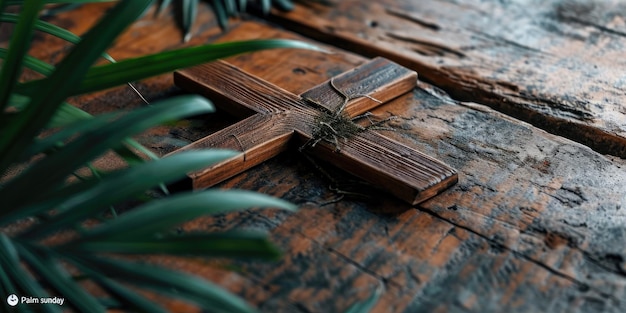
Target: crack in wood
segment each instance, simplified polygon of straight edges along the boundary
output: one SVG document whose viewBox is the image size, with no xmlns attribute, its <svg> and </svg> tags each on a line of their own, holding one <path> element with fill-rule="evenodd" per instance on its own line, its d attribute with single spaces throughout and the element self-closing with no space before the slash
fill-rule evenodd
<svg viewBox="0 0 626 313">
<path fill-rule="evenodd" d="M 580 3 L 566 3 L 557 5 L 556 10 L 556 18 L 560 21 L 574 23 L 579 24 L 585 26 L 591 27 L 601 32 L 622 37 L 626 37 L 626 32 L 621 31 L 599 24 L 596 22 L 585 19 L 584 17 L 589 14 L 589 12 L 593 11 L 593 4 L 587 3 L 586 4 Z M 584 18 L 581 18 L 581 13 Z"/>
<path fill-rule="evenodd" d="M 599 153 L 617 156 L 626 159 L 626 138 L 616 136 L 593 126 L 579 122 L 572 121 L 546 114 L 539 114 L 535 109 L 541 106 L 531 105 L 533 102 L 517 100 L 513 97 L 504 98 L 502 94 L 490 91 L 495 88 L 482 86 L 473 88 L 465 85 L 469 82 L 462 79 L 441 75 L 434 81 L 429 78 L 429 82 L 448 92 L 451 99 L 462 105 L 466 102 L 472 102 L 484 105 L 492 109 L 514 118 L 521 120 L 555 135 L 563 137 L 580 143 Z M 567 108 L 572 112 L 580 114 L 584 117 L 589 116 L 583 111 Z M 551 100 L 541 98 L 534 98 L 534 102 L 539 103 L 543 101 L 551 102 Z M 517 106 L 509 105 L 505 102 L 517 103 Z M 481 83 L 477 81 L 472 85 L 480 85 Z M 469 108 L 475 108 L 471 105 L 464 105 Z M 459 81 L 463 81 L 463 85 L 458 85 Z M 483 83 L 493 86 L 485 80 Z M 521 100 L 526 100 L 521 97 L 516 97 Z M 582 120 L 590 120 L 586 118 Z"/>
<path fill-rule="evenodd" d="M 409 21 L 418 25 L 434 31 L 439 31 L 441 27 L 437 23 L 430 21 L 424 19 L 413 14 L 408 13 L 394 8 L 386 8 L 384 13 Z"/>
<path fill-rule="evenodd" d="M 449 55 L 459 59 L 465 58 L 466 56 L 463 52 L 457 49 L 441 44 L 423 39 L 419 39 L 415 37 L 407 35 L 400 34 L 392 32 L 386 32 L 385 35 L 391 38 L 413 44 L 417 45 L 419 48 L 413 51 L 423 54 L 427 56 L 444 56 Z"/>
<path fill-rule="evenodd" d="M 608 253 L 600 255 L 596 253 L 592 253 L 587 251 L 581 250 L 584 256 L 589 262 L 598 266 L 604 270 L 608 272 L 613 273 L 622 277 L 626 277 L 626 261 L 623 255 L 615 253 Z"/>
<path fill-rule="evenodd" d="M 489 40 L 490 42 L 488 46 L 501 46 L 506 45 L 514 47 L 531 52 L 540 54 L 545 55 L 550 55 L 542 50 L 521 44 L 512 40 L 507 39 L 502 36 L 495 36 L 485 32 L 477 30 L 471 30 L 477 35 L 484 38 Z"/>
<path fill-rule="evenodd" d="M 589 102 L 581 100 L 568 100 L 567 98 L 553 99 L 546 95 L 534 95 L 527 91 L 520 91 L 516 96 L 526 101 L 533 106 L 529 106 L 538 112 L 548 112 L 557 117 L 561 116 L 573 118 L 573 119 L 583 121 L 588 121 L 595 118 L 588 108 Z"/>
<path fill-rule="evenodd" d="M 400 289 L 403 286 L 371 270 L 357 262 L 340 252 L 330 247 L 326 247 L 326 250 L 342 259 L 346 262 L 354 266 L 362 272 L 377 279 L 382 285 L 387 286 L 393 286 Z"/>
</svg>

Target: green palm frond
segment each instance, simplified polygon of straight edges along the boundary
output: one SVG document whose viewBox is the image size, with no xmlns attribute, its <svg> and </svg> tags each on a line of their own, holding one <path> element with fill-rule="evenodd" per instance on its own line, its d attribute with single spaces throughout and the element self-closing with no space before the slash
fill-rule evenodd
<svg viewBox="0 0 626 313">
<path fill-rule="evenodd" d="M 250 3 L 258 7 L 262 14 L 267 15 L 273 6 L 282 11 L 289 11 L 293 9 L 294 5 L 292 0 L 259 0 L 255 1 L 243 0 L 211 0 L 206 2 L 211 6 L 217 20 L 218 24 L 222 29 L 226 29 L 229 17 L 236 17 L 241 13 L 246 11 Z M 192 36 L 191 31 L 197 14 L 200 1 L 196 0 L 184 0 L 177 3 L 181 16 L 180 18 L 184 41 L 187 42 Z M 171 0 L 163 0 L 159 2 L 158 14 L 163 12 L 165 8 L 171 4 Z"/>
<path fill-rule="evenodd" d="M 128 138 L 151 127 L 170 121 L 213 111 L 212 103 L 195 95 L 172 98 L 138 109 L 93 116 L 67 103 L 67 97 L 111 87 L 150 76 L 240 53 L 270 48 L 317 48 L 300 42 L 277 40 L 232 43 L 187 48 L 94 67 L 94 63 L 117 36 L 153 3 L 148 0 L 125 0 L 120 2 L 82 38 L 38 19 L 43 4 L 57 1 L 28 1 L 0 0 L 0 23 L 16 23 L 8 49 L 0 49 L 0 85 L 3 90 L 0 102 L 0 174 L 18 165 L 25 168 L 12 176 L 3 178 L 0 187 L 0 284 L 1 293 L 45 297 L 53 295 L 65 298 L 69 307 L 77 311 L 104 312 L 111 308 L 161 313 L 164 309 L 146 299 L 139 289 L 189 301 L 202 307 L 237 312 L 255 311 L 241 299 L 199 278 L 125 258 L 129 256 L 152 254 L 235 257 L 275 259 L 280 253 L 263 234 L 235 230 L 224 233 L 179 233 L 172 231 L 177 225 L 200 216 L 255 207 L 267 207 L 294 210 L 294 206 L 284 201 L 255 193 L 240 191 L 211 191 L 179 194 L 145 202 L 116 217 L 106 211 L 129 200 L 145 196 L 145 191 L 178 179 L 187 173 L 231 157 L 234 152 L 218 150 L 184 152 L 161 159 L 152 154 L 152 160 L 145 161 L 135 154 L 138 148 L 151 152 Z M 76 44 L 74 48 L 60 63 L 53 66 L 26 55 L 34 31 L 43 31 Z M 106 173 L 89 164 L 108 151 L 117 151 L 132 166 Z M 18 78 L 24 67 L 41 73 L 46 78 L 20 83 Z M 89 280 L 107 293 L 107 298 L 98 297 L 84 289 L 83 280 Z M 77 170 L 91 166 L 93 175 L 72 179 Z M 8 5 L 23 5 L 18 15 L 2 13 Z M 60 312 L 64 308 L 43 305 L 37 308 L 44 312 Z M 60 241 L 50 245 L 48 239 L 60 233 L 71 235 Z M 41 129 L 56 127 L 51 134 L 41 137 Z M 10 311 L 6 301 L 1 301 L 0 311 Z M 62 1 L 66 3 L 83 3 L 95 1 Z M 26 306 L 19 311 L 30 311 Z"/>
</svg>

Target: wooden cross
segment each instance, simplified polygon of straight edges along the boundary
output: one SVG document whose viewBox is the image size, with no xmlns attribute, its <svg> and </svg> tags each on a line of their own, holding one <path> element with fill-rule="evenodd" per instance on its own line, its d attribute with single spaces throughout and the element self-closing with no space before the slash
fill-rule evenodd
<svg viewBox="0 0 626 313">
<path fill-rule="evenodd" d="M 417 73 L 383 58 L 378 58 L 340 75 L 305 92 L 299 96 L 249 74 L 223 61 L 219 61 L 175 72 L 175 84 L 212 99 L 219 108 L 244 119 L 237 123 L 178 150 L 221 148 L 242 151 L 238 155 L 200 171 L 189 174 L 193 188 L 204 188 L 209 187 L 261 163 L 287 149 L 292 138 L 299 140 L 301 146 L 307 143 L 310 148 L 305 151 L 320 158 L 389 192 L 412 205 L 422 202 L 457 182 L 457 172 L 442 162 L 373 131 L 357 128 L 355 133 L 349 136 L 342 135 L 333 125 L 319 118 L 324 115 L 351 118 L 360 115 L 415 88 L 417 81 Z M 321 138 L 319 134 L 322 129 L 327 137 Z"/>
</svg>

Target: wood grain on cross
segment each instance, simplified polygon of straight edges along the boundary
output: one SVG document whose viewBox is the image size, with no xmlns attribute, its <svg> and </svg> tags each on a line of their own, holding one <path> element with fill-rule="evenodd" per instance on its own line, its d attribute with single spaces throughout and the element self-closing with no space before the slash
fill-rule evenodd
<svg viewBox="0 0 626 313">
<path fill-rule="evenodd" d="M 206 188 L 253 167 L 287 149 L 289 140 L 296 135 L 302 144 L 313 138 L 320 114 L 341 112 L 352 118 L 415 88 L 417 73 L 383 58 L 378 58 L 304 92 L 300 97 L 259 78 L 250 75 L 223 61 L 206 64 L 175 73 L 175 83 L 188 90 L 202 94 L 213 100 L 222 109 L 245 119 L 229 127 L 195 142 L 179 150 L 223 148 L 241 151 L 238 155 L 203 170 L 189 174 L 194 188 Z M 361 131 L 353 135 L 333 141 L 323 139 L 306 151 L 348 172 L 384 189 L 410 204 L 418 204 L 457 182 L 456 170 L 433 158 L 372 131 Z M 352 99 L 345 105 L 345 94 Z"/>
</svg>

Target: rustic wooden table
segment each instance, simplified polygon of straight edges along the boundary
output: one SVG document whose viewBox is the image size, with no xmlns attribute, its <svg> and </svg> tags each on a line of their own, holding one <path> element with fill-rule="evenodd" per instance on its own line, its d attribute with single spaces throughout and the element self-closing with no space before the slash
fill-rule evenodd
<svg viewBox="0 0 626 313">
<path fill-rule="evenodd" d="M 398 116 L 392 123 L 397 130 L 384 135 L 457 168 L 459 184 L 414 207 L 382 192 L 366 199 L 346 197 L 334 203 L 338 193 L 329 188 L 329 181 L 293 148 L 218 185 L 219 188 L 241 188 L 273 195 L 300 205 L 296 214 L 272 210 L 256 210 L 197 220 L 183 226 L 183 230 L 223 230 L 239 227 L 266 230 L 286 255 L 278 262 L 236 261 L 237 272 L 224 270 L 223 262 L 154 258 L 154 262 L 168 264 L 211 280 L 240 295 L 265 312 L 340 312 L 382 287 L 383 293 L 373 312 L 626 312 L 626 121 L 626 5 L 619 1 L 430 1 L 386 0 L 371 2 L 350 0 L 321 4 L 298 5 L 291 13 L 276 12 L 263 20 L 252 18 L 232 21 L 226 33 L 219 30 L 211 12 L 202 5 L 190 44 L 257 38 L 293 38 L 317 42 L 333 54 L 299 50 L 272 50 L 227 59 L 229 63 L 297 95 L 376 56 L 383 56 L 418 72 L 421 80 L 413 91 L 371 111 L 380 117 Z M 119 39 L 109 54 L 120 59 L 181 46 L 182 36 L 169 15 L 158 18 L 148 15 Z M 239 120 L 219 111 L 214 115 L 189 120 L 174 126 L 161 127 L 141 136 L 140 140 L 163 156 Z M 72 100 L 92 113 L 142 105 L 129 89 L 123 87 Z M 81 34 L 102 11 L 103 5 L 92 5 L 55 17 L 52 21 Z M 150 101 L 184 92 L 174 85 L 171 74 L 136 83 L 139 89 Z M 39 36 L 35 55 L 52 62 L 69 49 L 62 42 Z M 101 167 L 119 166 L 114 158 L 102 160 Z M 169 304 L 173 311 L 189 310 L 180 303 Z"/>
</svg>

